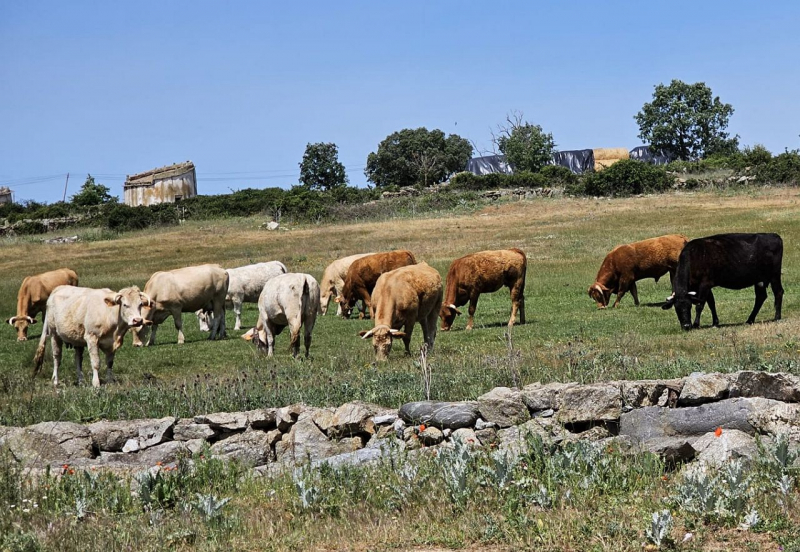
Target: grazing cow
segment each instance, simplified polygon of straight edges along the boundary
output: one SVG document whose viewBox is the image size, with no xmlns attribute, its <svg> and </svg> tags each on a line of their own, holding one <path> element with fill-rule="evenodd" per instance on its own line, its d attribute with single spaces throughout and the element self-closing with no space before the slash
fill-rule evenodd
<svg viewBox="0 0 800 552">
<path fill-rule="evenodd" d="M 148 345 L 155 345 L 158 325 L 164 322 L 169 316 L 173 317 L 178 334 L 178 344 L 184 344 L 184 335 L 182 331 L 182 312 L 195 312 L 200 309 L 212 311 L 211 333 L 209 339 L 222 339 L 225 335 L 225 300 L 229 283 L 228 273 L 218 265 L 207 264 L 154 273 L 145 285 L 144 293 L 150 297 L 152 304 L 145 312 L 145 320 L 152 323 Z M 138 347 L 142 345 L 142 328 L 133 331 L 133 344 Z"/>
<path fill-rule="evenodd" d="M 678 258 L 688 239 L 685 235 L 673 234 L 627 244 L 619 245 L 607 254 L 600 268 L 595 281 L 588 289 L 589 296 L 596 302 L 599 309 L 607 308 L 612 293 L 616 293 L 617 297 L 613 306 L 617 307 L 626 291 L 630 291 L 636 305 L 640 305 L 636 281 L 652 277 L 656 282 L 665 274 L 669 272 L 671 282 L 674 281 Z"/>
<path fill-rule="evenodd" d="M 326 315 L 329 302 L 332 297 L 338 297 L 341 293 L 348 270 L 354 261 L 375 253 L 363 253 L 353 255 L 335 260 L 326 267 L 320 282 L 322 315 Z M 337 303 L 337 315 L 342 316 L 342 305 Z M 362 301 L 361 312 L 363 316 L 365 306 Z"/>
<path fill-rule="evenodd" d="M 18 293 L 16 316 L 10 318 L 6 322 L 17 329 L 17 341 L 27 341 L 28 326 L 36 323 L 35 317 L 38 313 L 43 312 L 43 320 L 46 315 L 46 304 L 49 296 L 54 289 L 61 285 L 78 286 L 78 277 L 76 272 L 68 268 L 59 269 L 28 277 L 24 279 Z"/>
<path fill-rule="evenodd" d="M 371 337 L 377 361 L 386 361 L 391 350 L 393 339 L 403 338 L 406 354 L 410 354 L 410 343 L 414 325 L 418 322 L 421 326 L 424 340 L 429 352 L 433 351 L 437 328 L 437 319 L 443 295 L 441 275 L 426 263 L 421 263 L 396 269 L 380 276 L 373 291 L 374 326 L 371 330 L 358 333 L 364 339 Z"/>
<path fill-rule="evenodd" d="M 99 350 L 105 354 L 108 382 L 113 379 L 112 370 L 115 353 L 122 345 L 124 336 L 129 328 L 137 328 L 143 325 L 142 307 L 151 304 L 149 298 L 134 286 L 115 292 L 109 289 L 95 289 L 70 286 L 58 286 L 49 297 L 42 335 L 34 358 L 35 374 L 39 372 L 43 364 L 47 337 L 51 338 L 53 361 L 53 384 L 58 386 L 58 370 L 61 363 L 63 342 L 75 348 L 76 367 L 78 383 L 83 381 L 82 366 L 84 348 L 88 348 L 93 372 L 92 387 L 100 387 L 99 370 L 100 363 Z"/>
<path fill-rule="evenodd" d="M 527 262 L 526 254 L 520 249 L 513 248 L 508 250 L 484 251 L 464 256 L 453 261 L 447 274 L 446 291 L 439 315 L 442 320 L 441 329 L 446 332 L 450 329 L 457 315 L 463 314 L 457 308 L 469 302 L 467 330 L 473 330 L 474 316 L 479 296 L 483 293 L 492 293 L 504 286 L 509 288 L 512 305 L 509 327 L 513 326 L 518 310 L 521 324 L 525 324 L 524 296 Z"/>
<path fill-rule="evenodd" d="M 675 279 L 673 283 L 673 293 L 662 307 L 666 310 L 674 306 L 680 323 L 684 330 L 699 327 L 703 306 L 707 303 L 712 314 L 712 326 L 719 325 L 712 288 L 718 286 L 730 289 L 743 289 L 754 285 L 756 302 L 746 324 L 752 324 L 767 297 L 766 286 L 771 286 L 774 295 L 775 321 L 780 320 L 783 295 L 784 291 L 781 282 L 783 243 L 780 235 L 772 233 L 733 233 L 716 235 L 692 240 L 684 248 L 680 255 Z M 696 304 L 696 320 L 691 324 L 691 304 Z"/>
<path fill-rule="evenodd" d="M 273 278 L 266 283 L 259 299 L 259 319 L 257 325 L 242 336 L 246 340 L 254 342 L 259 350 L 273 357 L 275 336 L 280 334 L 287 325 L 290 330 L 290 353 L 295 357 L 300 353 L 300 330 L 302 325 L 304 332 L 305 355 L 308 359 L 312 337 L 312 333 L 320 307 L 320 295 L 318 283 L 311 275 L 299 273 L 287 273 Z"/>
<path fill-rule="evenodd" d="M 379 277 L 384 273 L 402 267 L 416 264 L 416 259 L 410 251 L 404 250 L 396 250 L 394 251 L 372 254 L 356 260 L 351 265 L 347 272 L 341 291 L 341 295 L 336 298 L 336 302 L 342 305 L 342 315 L 349 319 L 352 309 L 360 298 L 369 309 L 372 317 L 373 315 L 370 297 Z M 358 318 L 364 318 L 363 311 Z"/>
<path fill-rule="evenodd" d="M 268 262 L 259 263 L 226 270 L 229 276 L 229 284 L 226 296 L 226 309 L 230 307 L 234 310 L 236 317 L 234 330 L 241 330 L 241 315 L 243 302 L 257 303 L 261 292 L 266 282 L 273 277 L 287 272 L 285 265 L 277 260 Z M 209 323 L 211 319 L 211 313 L 201 309 L 196 312 L 201 331 L 210 331 Z"/>
</svg>

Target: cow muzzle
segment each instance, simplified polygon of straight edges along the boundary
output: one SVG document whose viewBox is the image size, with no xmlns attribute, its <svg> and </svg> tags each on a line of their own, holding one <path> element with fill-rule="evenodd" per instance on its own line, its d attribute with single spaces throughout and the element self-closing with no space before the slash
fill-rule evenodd
<svg viewBox="0 0 800 552">
<path fill-rule="evenodd" d="M 134 318 L 131 322 L 130 326 L 133 327 L 141 327 L 143 324 L 143 320 L 140 318 Z"/>
<path fill-rule="evenodd" d="M 690 324 L 683 324 L 682 326 L 683 330 L 688 331 L 692 329 L 692 325 Z"/>
</svg>

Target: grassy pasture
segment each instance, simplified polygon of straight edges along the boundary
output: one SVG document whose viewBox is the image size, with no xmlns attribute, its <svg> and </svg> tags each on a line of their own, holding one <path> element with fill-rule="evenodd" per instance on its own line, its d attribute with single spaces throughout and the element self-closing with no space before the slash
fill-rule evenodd
<svg viewBox="0 0 800 552">
<path fill-rule="evenodd" d="M 526 291 L 527 325 L 514 327 L 511 350 L 505 334 L 510 305 L 507 289 L 480 299 L 474 332 L 464 332 L 465 318 L 458 319 L 452 332 L 440 332 L 430 361 L 433 371 L 432 399 L 471 399 L 498 385 L 522 385 L 535 381 L 589 381 L 680 376 L 696 370 L 766 369 L 798 372 L 796 357 L 800 347 L 797 289 L 800 234 L 800 193 L 794 188 L 729 193 L 688 193 L 621 199 L 542 199 L 485 204 L 467 213 L 333 225 L 301 226 L 275 232 L 259 231 L 257 219 L 193 222 L 177 227 L 114 235 L 85 231 L 86 241 L 64 245 L 45 245 L 31 238 L 6 239 L 0 248 L 0 311 L 5 319 L 14 314 L 17 289 L 25 276 L 65 265 L 77 271 L 84 286 L 118 289 L 132 283 L 143 287 L 151 272 L 206 262 L 232 266 L 273 259 L 283 261 L 290 270 L 320 276 L 327 262 L 359 251 L 407 248 L 445 275 L 452 259 L 476 250 L 521 247 L 529 257 Z M 404 357 L 401 345 L 394 348 L 389 362 L 376 365 L 370 344 L 357 338 L 357 332 L 370 327 L 369 320 L 341 320 L 330 313 L 317 319 L 310 360 L 294 361 L 288 354 L 288 335 L 278 336 L 274 360 L 262 358 L 232 330 L 222 342 L 207 342 L 193 315 L 183 315 L 187 343 L 179 347 L 171 319 L 161 326 L 156 347 L 134 350 L 128 337 L 115 362 L 116 383 L 104 384 L 100 391 L 76 386 L 72 351 L 65 350 L 59 393 L 51 389 L 51 360 L 33 381 L 29 375 L 42 324 L 33 326 L 28 343 L 16 343 L 14 330 L 6 324 L 0 335 L 0 425 L 20 425 L 46 420 L 87 420 L 165 416 L 281 405 L 301 401 L 316 405 L 331 405 L 357 399 L 393 406 L 424 397 L 422 378 L 413 358 Z M 697 237 L 727 231 L 778 232 L 784 238 L 784 320 L 775 325 L 771 292 L 754 327 L 742 325 L 753 305 L 754 291 L 714 290 L 723 328 L 709 329 L 710 315 L 706 309 L 703 330 L 682 333 L 674 313 L 657 307 L 670 292 L 668 277 L 638 283 L 642 305 L 637 309 L 628 295 L 617 310 L 598 311 L 586 293 L 605 254 L 617 244 L 675 232 Z M 245 305 L 244 329 L 256 322 L 256 305 Z M 422 334 L 416 327 L 411 350 L 418 350 Z M 233 328 L 233 313 L 228 312 L 228 327 Z"/>
</svg>

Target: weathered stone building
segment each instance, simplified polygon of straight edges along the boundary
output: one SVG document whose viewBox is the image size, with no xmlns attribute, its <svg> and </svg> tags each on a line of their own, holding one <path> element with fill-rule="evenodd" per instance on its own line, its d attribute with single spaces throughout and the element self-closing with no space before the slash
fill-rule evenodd
<svg viewBox="0 0 800 552">
<path fill-rule="evenodd" d="M 130 206 L 151 205 L 162 203 L 172 203 L 197 195 L 196 175 L 195 167 L 191 161 L 180 163 L 155 169 L 127 177 L 124 186 L 124 203 Z"/>
<path fill-rule="evenodd" d="M 0 187 L 0 205 L 13 202 L 12 193 L 11 189 L 7 187 Z"/>
</svg>

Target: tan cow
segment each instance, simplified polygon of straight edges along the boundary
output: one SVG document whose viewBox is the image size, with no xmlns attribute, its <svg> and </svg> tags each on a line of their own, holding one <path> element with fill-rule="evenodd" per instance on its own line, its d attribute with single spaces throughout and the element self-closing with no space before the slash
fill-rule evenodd
<svg viewBox="0 0 800 552">
<path fill-rule="evenodd" d="M 18 293 L 17 310 L 15 316 L 6 321 L 17 329 L 17 341 L 27 341 L 28 326 L 36 323 L 35 316 L 42 311 L 44 319 L 46 312 L 46 305 L 48 297 L 55 288 L 61 285 L 78 286 L 78 277 L 76 272 L 68 268 L 59 269 L 28 277 L 24 279 Z"/>
<path fill-rule="evenodd" d="M 612 293 L 616 293 L 617 297 L 613 306 L 617 307 L 624 294 L 629 290 L 633 297 L 636 305 L 640 305 L 636 281 L 652 277 L 656 282 L 668 272 L 672 283 L 680 254 L 689 239 L 685 235 L 673 234 L 617 246 L 607 254 L 599 270 L 595 281 L 588 289 L 588 294 L 596 303 L 599 309 L 607 308 Z"/>
<path fill-rule="evenodd" d="M 225 300 L 229 283 L 229 274 L 217 264 L 207 264 L 154 273 L 145 286 L 144 293 L 151 298 L 152 306 L 145 309 L 145 320 L 152 323 L 148 345 L 155 345 L 157 327 L 172 315 L 178 334 L 178 344 L 183 344 L 185 339 L 182 330 L 182 312 L 195 312 L 201 309 L 211 311 L 212 315 L 210 339 L 222 339 L 225 335 Z M 143 328 L 133 331 L 133 346 L 142 346 Z"/>
<path fill-rule="evenodd" d="M 295 358 L 299 353 L 300 343 L 300 328 L 304 329 L 305 356 L 308 357 L 312 338 L 312 333 L 320 307 L 319 300 L 320 296 L 318 283 L 311 275 L 299 273 L 287 273 L 275 277 L 267 281 L 259 298 L 259 319 L 256 327 L 245 333 L 241 338 L 254 342 L 259 350 L 266 353 L 271 357 L 274 351 L 275 336 L 280 334 L 288 325 L 290 331 L 290 351 Z"/>
<path fill-rule="evenodd" d="M 375 317 L 371 307 L 371 294 L 380 276 L 384 273 L 402 267 L 416 264 L 416 259 L 410 251 L 404 250 L 397 250 L 393 251 L 378 253 L 366 256 L 353 262 L 348 270 L 342 288 L 341 295 L 336 298 L 336 302 L 342 305 L 343 316 L 348 319 L 357 301 L 361 299 L 370 310 L 371 317 Z M 363 318 L 364 314 L 362 311 L 359 318 Z"/>
<path fill-rule="evenodd" d="M 448 271 L 445 296 L 440 312 L 442 323 L 441 329 L 446 332 L 450 329 L 457 315 L 463 314 L 457 308 L 469 302 L 469 319 L 465 330 L 472 330 L 474 322 L 474 315 L 479 297 L 483 293 L 491 293 L 499 290 L 504 286 L 509 288 L 512 306 L 508 327 L 514 326 L 518 311 L 521 325 L 525 323 L 524 293 L 527 265 L 526 253 L 519 249 L 513 248 L 507 250 L 485 251 L 470 254 L 453 261 Z"/>
<path fill-rule="evenodd" d="M 326 267 L 320 282 L 321 297 L 320 299 L 322 314 L 326 314 L 330 299 L 338 297 L 341 293 L 347 273 L 351 265 L 354 261 L 375 253 L 363 253 L 349 256 L 335 260 Z M 342 305 L 337 303 L 337 315 L 342 316 Z M 362 315 L 365 306 L 362 302 Z"/>
<path fill-rule="evenodd" d="M 61 363 L 63 342 L 75 348 L 76 367 L 78 383 L 83 381 L 82 366 L 84 348 L 88 348 L 93 372 L 92 384 L 95 388 L 100 386 L 99 374 L 100 350 L 105 354 L 108 382 L 113 379 L 112 369 L 115 353 L 122 346 L 124 336 L 128 329 L 140 327 L 143 323 L 142 306 L 150 304 L 149 298 L 134 286 L 115 292 L 109 289 L 96 289 L 68 286 L 59 286 L 50 294 L 41 338 L 34 358 L 35 374 L 39 372 L 43 364 L 47 338 L 51 337 L 54 370 L 52 378 L 54 385 L 58 386 L 58 370 Z"/>
<path fill-rule="evenodd" d="M 432 353 L 437 331 L 437 318 L 443 295 L 441 275 L 426 263 L 422 263 L 404 267 L 385 273 L 379 278 L 372 294 L 374 314 L 374 327 L 368 331 L 363 331 L 358 334 L 364 339 L 371 337 L 377 360 L 382 361 L 387 359 L 391 349 L 393 339 L 403 338 L 406 354 L 410 354 L 410 343 L 414 325 L 419 322 L 422 329 L 424 342 L 428 347 L 428 351 Z"/>
</svg>

